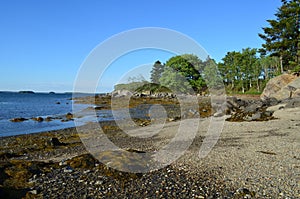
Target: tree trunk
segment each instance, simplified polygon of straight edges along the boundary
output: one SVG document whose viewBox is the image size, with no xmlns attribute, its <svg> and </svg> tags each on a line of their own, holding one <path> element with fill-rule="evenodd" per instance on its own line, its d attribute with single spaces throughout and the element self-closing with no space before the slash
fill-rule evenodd
<svg viewBox="0 0 300 199">
<path fill-rule="evenodd" d="M 245 93 L 244 82 L 242 82 L 242 93 Z"/>
<path fill-rule="evenodd" d="M 259 80 L 258 78 L 256 82 L 257 84 L 257 90 L 259 93 L 260 89 Z"/>
<path fill-rule="evenodd" d="M 283 58 L 281 54 L 280 59 L 280 67 L 281 73 L 282 75 L 284 71 L 283 68 Z"/>
<path fill-rule="evenodd" d="M 268 72 L 267 68 L 264 68 L 264 74 L 265 74 L 264 78 L 267 79 L 268 79 Z"/>
</svg>

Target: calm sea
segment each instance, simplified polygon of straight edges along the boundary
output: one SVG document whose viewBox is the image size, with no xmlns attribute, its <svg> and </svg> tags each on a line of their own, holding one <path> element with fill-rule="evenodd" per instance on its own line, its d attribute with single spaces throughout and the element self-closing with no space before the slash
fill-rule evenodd
<svg viewBox="0 0 300 199">
<path fill-rule="evenodd" d="M 75 125 L 82 125 L 88 122 L 119 120 L 124 120 L 132 118 L 149 119 L 148 112 L 152 111 L 151 115 L 157 114 L 157 117 L 165 117 L 164 114 L 160 114 L 159 107 L 154 107 L 148 104 L 144 104 L 138 107 L 129 109 L 109 110 L 97 110 L 95 113 L 94 105 L 88 104 L 73 104 L 72 98 L 72 94 L 66 94 L 30 93 L 0 92 L 0 137 L 41 132 L 62 129 L 71 127 L 75 127 Z M 76 115 L 76 123 L 73 121 L 62 122 L 61 119 L 54 119 L 51 121 L 46 121 L 38 122 L 31 119 L 32 118 L 40 117 L 44 118 L 48 117 L 57 118 L 63 118 L 68 113 L 72 113 Z M 10 122 L 14 118 L 25 118 L 29 120 L 21 122 Z M 87 96 L 87 94 L 76 94 L 76 97 L 82 97 Z M 166 105 L 166 108 L 170 109 L 174 109 L 174 107 Z"/>
<path fill-rule="evenodd" d="M 4 92 L 0 92 L 0 137 L 13 135 L 33 133 L 38 132 L 61 129 L 70 127 L 74 127 L 74 121 L 62 122 L 58 119 L 53 120 L 49 122 L 44 121 L 42 122 L 37 122 L 30 119 L 34 117 L 41 117 L 45 118 L 49 116 L 52 117 L 60 117 L 72 112 L 72 94 L 61 94 L 39 93 L 26 93 Z M 10 120 L 14 118 L 20 118 L 20 117 L 24 118 L 29 119 L 23 122 L 11 122 Z M 83 109 L 88 105 L 78 105 L 78 107 Z"/>
</svg>

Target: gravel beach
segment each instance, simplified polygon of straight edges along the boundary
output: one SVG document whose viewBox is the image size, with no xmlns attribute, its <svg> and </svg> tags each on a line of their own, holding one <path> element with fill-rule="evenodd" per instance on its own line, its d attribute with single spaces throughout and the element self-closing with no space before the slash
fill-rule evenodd
<svg viewBox="0 0 300 199">
<path fill-rule="evenodd" d="M 224 122 L 223 130 L 217 142 L 207 156 L 199 158 L 199 150 L 205 138 L 213 117 L 185 119 L 191 124 L 199 124 L 195 136 L 182 156 L 165 167 L 143 173 L 136 173 L 124 172 L 107 166 L 91 155 L 83 143 L 100 126 L 96 124 L 88 124 L 79 128 L 86 130 L 86 135 L 80 134 L 76 128 L 64 129 L 64 130 L 1 138 L 0 161 L 0 198 L 7 198 L 161 198 L 300 198 L 300 136 L 299 132 L 300 120 L 300 107 L 284 108 L 284 104 L 267 108 L 275 111 L 273 115 L 275 119 L 267 121 L 235 122 Z M 120 133 L 115 123 L 107 122 L 101 123 L 101 128 L 109 139 L 118 146 L 133 155 L 141 153 L 152 154 L 160 150 L 174 138 L 183 120 L 166 122 L 164 127 L 158 132 L 153 132 L 154 126 L 141 126 L 137 129 L 131 129 L 133 134 L 129 136 Z M 116 154 L 128 160 L 132 157 L 128 153 L 109 151 L 103 153 L 101 157 L 107 160 L 116 159 Z M 111 164 L 127 164 L 118 159 Z M 229 116 L 223 116 L 218 119 L 223 120 Z M 183 139 L 182 144 L 191 140 Z M 190 130 L 186 127 L 187 137 Z"/>
</svg>

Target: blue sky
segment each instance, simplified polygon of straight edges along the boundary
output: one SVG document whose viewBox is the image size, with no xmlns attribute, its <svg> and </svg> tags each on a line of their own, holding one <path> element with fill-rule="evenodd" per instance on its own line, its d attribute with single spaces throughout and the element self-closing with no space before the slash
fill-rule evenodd
<svg viewBox="0 0 300 199">
<path fill-rule="evenodd" d="M 121 32 L 136 28 L 149 27 L 161 27 L 175 30 L 192 38 L 205 48 L 211 57 L 219 61 L 223 58 L 228 51 L 239 51 L 245 47 L 259 48 L 263 42 L 257 35 L 262 32 L 261 28 L 267 26 L 266 19 L 273 19 L 277 9 L 281 4 L 281 0 L 247 0 L 243 1 L 231 0 L 188 0 L 184 1 L 154 0 L 150 1 L 134 0 L 90 0 L 86 1 L 80 0 L 25 0 L 2 0 L 0 4 L 0 23 L 1 27 L 0 40 L 0 90 L 14 90 L 54 91 L 59 92 L 72 91 L 74 81 L 82 63 L 92 50 L 99 44 L 112 36 Z M 99 91 L 109 91 L 114 83 L 122 77 L 123 73 L 139 65 L 153 63 L 157 60 L 165 62 L 172 54 L 158 51 L 145 51 L 122 57 L 116 61 L 108 74 L 103 76 L 103 81 L 99 87 Z"/>
</svg>

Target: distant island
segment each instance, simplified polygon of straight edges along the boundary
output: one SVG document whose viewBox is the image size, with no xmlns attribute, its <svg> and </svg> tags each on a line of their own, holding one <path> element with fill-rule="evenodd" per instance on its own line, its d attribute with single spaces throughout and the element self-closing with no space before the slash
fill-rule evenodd
<svg viewBox="0 0 300 199">
<path fill-rule="evenodd" d="M 35 94 L 35 92 L 31 91 L 19 91 L 19 93 L 23 93 L 24 95 L 24 93 L 29 94 Z"/>
</svg>

